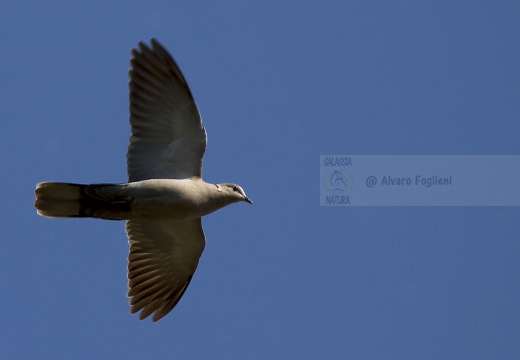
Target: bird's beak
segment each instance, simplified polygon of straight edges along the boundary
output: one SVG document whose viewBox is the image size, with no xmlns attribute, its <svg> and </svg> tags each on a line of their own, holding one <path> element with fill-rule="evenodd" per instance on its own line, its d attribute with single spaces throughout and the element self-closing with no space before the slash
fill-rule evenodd
<svg viewBox="0 0 520 360">
<path fill-rule="evenodd" d="M 244 201 L 248 202 L 249 204 L 253 204 L 253 203 L 249 198 L 245 196 L 244 199 Z"/>
</svg>

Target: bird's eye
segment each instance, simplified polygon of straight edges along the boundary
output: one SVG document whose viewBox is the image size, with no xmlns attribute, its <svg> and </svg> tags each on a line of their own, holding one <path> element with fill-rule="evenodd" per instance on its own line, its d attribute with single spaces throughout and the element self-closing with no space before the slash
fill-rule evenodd
<svg viewBox="0 0 520 360">
<path fill-rule="evenodd" d="M 234 186 L 233 189 L 233 191 L 238 191 L 238 186 Z"/>
</svg>

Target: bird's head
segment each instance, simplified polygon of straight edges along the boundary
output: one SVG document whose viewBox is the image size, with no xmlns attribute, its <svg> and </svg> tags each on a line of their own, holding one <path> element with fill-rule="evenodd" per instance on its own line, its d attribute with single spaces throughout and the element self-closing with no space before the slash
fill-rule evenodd
<svg viewBox="0 0 520 360">
<path fill-rule="evenodd" d="M 246 195 L 243 189 L 239 185 L 230 183 L 223 183 L 225 184 L 221 184 L 217 185 L 220 191 L 226 192 L 227 195 L 232 197 L 237 201 L 235 202 L 243 201 L 247 202 L 250 204 L 254 203 L 246 196 Z"/>
</svg>

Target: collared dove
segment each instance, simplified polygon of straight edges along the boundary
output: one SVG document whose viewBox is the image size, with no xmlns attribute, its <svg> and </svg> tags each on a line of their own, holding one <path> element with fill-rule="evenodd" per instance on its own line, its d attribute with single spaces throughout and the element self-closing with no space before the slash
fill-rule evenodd
<svg viewBox="0 0 520 360">
<path fill-rule="evenodd" d="M 205 245 L 205 236 L 202 228 L 201 217 L 233 203 L 244 201 L 252 203 L 240 186 L 228 183 L 210 185 L 201 179 L 203 157 L 206 146 L 206 133 L 193 97 L 185 79 L 171 55 L 153 38 L 150 47 L 139 41 L 139 49 L 132 49 L 130 77 L 130 113 L 131 135 L 127 155 L 128 183 L 116 184 L 95 184 L 89 185 L 65 183 L 45 182 L 37 184 L 35 206 L 39 215 L 58 218 L 87 217 L 111 220 L 126 220 L 126 230 L 130 246 L 128 261 L 128 295 L 132 314 L 141 311 L 139 318 L 143 319 L 154 313 L 152 321 L 158 321 L 172 310 L 185 292 L 196 269 Z"/>
</svg>

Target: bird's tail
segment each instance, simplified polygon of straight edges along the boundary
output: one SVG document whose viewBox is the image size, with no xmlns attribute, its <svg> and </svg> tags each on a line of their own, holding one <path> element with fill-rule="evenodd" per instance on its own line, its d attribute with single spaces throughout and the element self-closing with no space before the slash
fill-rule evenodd
<svg viewBox="0 0 520 360">
<path fill-rule="evenodd" d="M 67 183 L 45 182 L 37 184 L 35 192 L 36 200 L 34 205 L 37 210 L 38 214 L 47 217 L 63 218 L 76 217 L 90 217 L 111 220 L 121 220 L 128 219 L 130 211 L 130 205 L 133 199 L 121 195 L 119 191 L 123 185 L 107 184 L 96 184 L 88 185 Z"/>
</svg>

